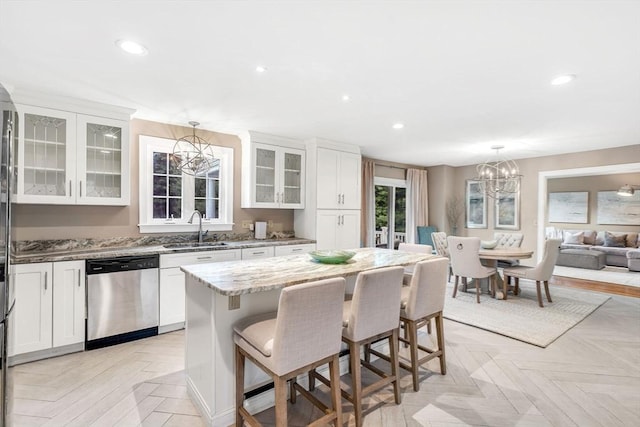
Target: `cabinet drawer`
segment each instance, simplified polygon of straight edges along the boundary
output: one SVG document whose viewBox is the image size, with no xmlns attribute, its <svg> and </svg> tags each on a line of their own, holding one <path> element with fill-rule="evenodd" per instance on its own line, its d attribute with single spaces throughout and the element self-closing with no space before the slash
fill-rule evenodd
<svg viewBox="0 0 640 427">
<path fill-rule="evenodd" d="M 185 265 L 229 261 L 241 260 L 241 249 L 236 249 L 228 250 L 207 251 L 202 251 L 174 254 L 164 254 L 160 255 L 160 268 L 164 268 L 179 267 Z"/>
<path fill-rule="evenodd" d="M 263 258 L 274 257 L 274 246 L 269 247 L 249 248 L 242 249 L 242 260 L 254 259 Z"/>
<path fill-rule="evenodd" d="M 302 244 L 298 245 L 275 246 L 275 256 L 281 256 L 299 254 L 307 253 L 311 251 L 315 250 L 316 246 L 315 244 Z"/>
</svg>

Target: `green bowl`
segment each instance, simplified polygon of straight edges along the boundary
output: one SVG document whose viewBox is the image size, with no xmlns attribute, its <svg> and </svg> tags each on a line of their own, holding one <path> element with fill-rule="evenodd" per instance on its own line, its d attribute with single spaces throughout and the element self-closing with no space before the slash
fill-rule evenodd
<svg viewBox="0 0 640 427">
<path fill-rule="evenodd" d="M 326 264 L 340 264 L 345 263 L 355 255 L 355 252 L 350 251 L 338 250 L 319 250 L 315 251 L 309 252 L 309 254 L 315 261 Z"/>
</svg>

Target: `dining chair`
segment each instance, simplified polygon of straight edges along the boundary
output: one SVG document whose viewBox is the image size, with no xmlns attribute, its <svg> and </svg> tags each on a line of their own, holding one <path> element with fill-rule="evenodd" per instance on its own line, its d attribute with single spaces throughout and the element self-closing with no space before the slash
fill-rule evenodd
<svg viewBox="0 0 640 427">
<path fill-rule="evenodd" d="M 432 235 L 432 239 L 436 253 L 440 256 L 446 257 L 449 261 L 449 268 L 448 281 L 451 281 L 452 271 L 450 261 L 450 255 L 448 247 L 447 236 L 445 232 L 433 232 Z"/>
<path fill-rule="evenodd" d="M 297 390 L 325 413 L 317 423 L 326 424 L 333 421 L 336 426 L 342 425 L 342 408 L 339 384 L 339 356 L 341 341 L 343 304 L 346 282 L 343 277 L 306 283 L 284 288 L 281 293 L 277 313 L 268 313 L 243 319 L 234 325 L 236 393 L 236 427 L 243 426 L 245 422 L 250 425 L 261 425 L 258 421 L 244 406 L 244 375 L 245 359 L 248 359 L 270 376 L 274 382 L 275 396 L 275 425 L 279 427 L 287 427 L 287 381 L 291 380 L 290 397 L 294 404 Z M 328 408 L 295 382 L 296 376 L 328 363 L 331 380 L 330 388 L 332 409 Z"/>
<path fill-rule="evenodd" d="M 476 237 L 468 237 L 448 236 L 447 239 L 451 260 L 451 267 L 455 278 L 452 298 L 455 298 L 457 293 L 459 278 L 462 277 L 462 282 L 466 292 L 467 288 L 467 278 L 475 279 L 476 295 L 477 303 L 480 303 L 480 283 L 479 279 L 489 278 L 490 284 L 489 288 L 492 295 L 495 295 L 495 288 L 497 269 L 494 267 L 488 267 L 481 264 L 479 256 L 480 242 L 480 238 Z"/>
<path fill-rule="evenodd" d="M 343 319 L 342 340 L 348 347 L 351 378 L 351 394 L 342 388 L 342 396 L 353 404 L 356 426 L 360 427 L 363 423 L 362 399 L 364 394 L 370 394 L 392 383 L 395 403 L 400 405 L 401 397 L 399 384 L 398 341 L 400 300 L 403 274 L 403 267 L 387 267 L 362 272 L 358 274 L 352 299 L 343 302 Z M 361 347 L 384 339 L 388 339 L 390 352 L 390 375 L 366 360 L 361 360 Z M 316 379 L 327 385 L 334 384 L 314 369 L 309 372 L 309 391 L 314 389 Z M 363 388 L 361 366 L 381 377 L 375 382 Z"/>
<path fill-rule="evenodd" d="M 408 333 L 401 341 L 409 345 L 410 365 L 400 361 L 398 366 L 411 372 L 414 391 L 419 391 L 419 367 L 430 360 L 439 357 L 441 374 L 446 375 L 445 344 L 444 339 L 443 316 L 444 301 L 447 283 L 448 259 L 438 257 L 416 263 L 410 286 L 401 288 L 401 299 L 400 322 Z M 431 319 L 435 319 L 437 338 L 437 348 L 430 348 L 418 343 L 418 330 L 424 326 L 429 324 Z M 366 346 L 365 350 L 385 360 L 390 360 L 388 356 Z M 419 351 L 426 353 L 423 357 L 419 358 Z"/>
<path fill-rule="evenodd" d="M 493 236 L 497 243 L 495 249 L 515 248 L 520 248 L 523 242 L 524 234 L 522 233 L 494 232 Z M 521 261 L 513 259 L 511 260 L 498 260 L 497 265 L 501 268 L 507 268 L 519 265 Z"/>
<path fill-rule="evenodd" d="M 541 282 L 544 283 L 545 294 L 548 302 L 552 302 L 549 290 L 548 283 L 552 275 L 560 250 L 561 239 L 549 239 L 545 241 L 544 253 L 541 261 L 535 267 L 523 266 L 517 266 L 503 269 L 504 278 L 503 287 L 504 299 L 507 299 L 507 289 L 510 284 L 510 279 L 514 277 L 514 294 L 519 294 L 519 279 L 522 278 L 536 281 L 537 298 L 539 306 L 543 307 L 541 292 Z"/>
</svg>

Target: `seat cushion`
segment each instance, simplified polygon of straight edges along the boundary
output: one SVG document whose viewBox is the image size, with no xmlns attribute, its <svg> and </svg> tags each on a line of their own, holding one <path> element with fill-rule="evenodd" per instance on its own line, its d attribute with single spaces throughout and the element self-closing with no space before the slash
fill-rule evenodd
<svg viewBox="0 0 640 427">
<path fill-rule="evenodd" d="M 276 312 L 272 312 L 250 317 L 243 319 L 234 325 L 234 331 L 249 344 L 266 357 L 270 357 L 272 353 L 274 336 L 276 321 Z"/>
</svg>

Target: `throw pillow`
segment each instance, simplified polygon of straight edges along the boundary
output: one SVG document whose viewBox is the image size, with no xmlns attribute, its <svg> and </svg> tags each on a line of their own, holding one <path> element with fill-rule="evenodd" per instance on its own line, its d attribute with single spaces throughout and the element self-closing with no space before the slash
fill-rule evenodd
<svg viewBox="0 0 640 427">
<path fill-rule="evenodd" d="M 626 243 L 626 234 L 616 235 L 614 235 L 609 232 L 605 232 L 604 246 L 609 247 L 625 247 Z"/>
<path fill-rule="evenodd" d="M 583 244 L 584 242 L 584 232 L 580 232 L 572 233 L 567 232 L 564 236 L 564 240 L 563 243 L 568 244 Z"/>
</svg>

